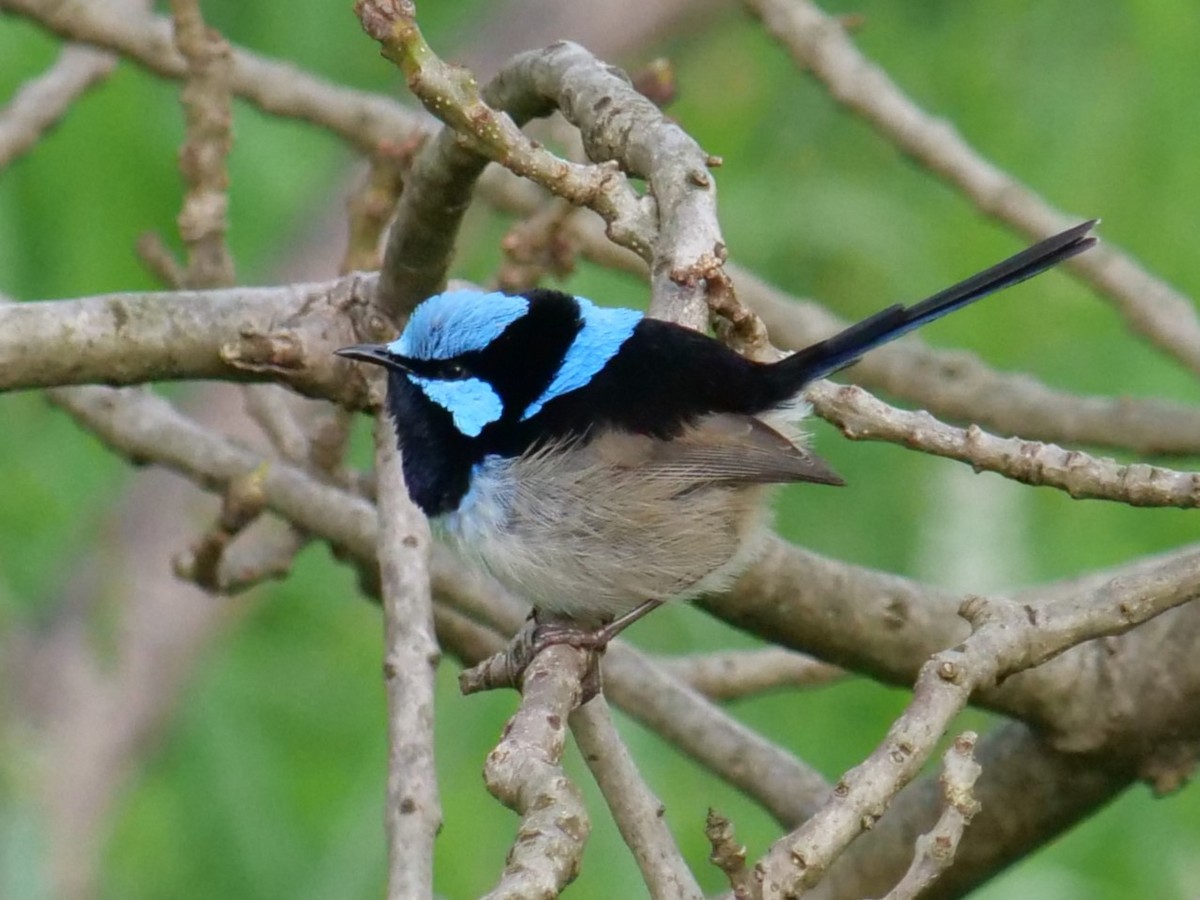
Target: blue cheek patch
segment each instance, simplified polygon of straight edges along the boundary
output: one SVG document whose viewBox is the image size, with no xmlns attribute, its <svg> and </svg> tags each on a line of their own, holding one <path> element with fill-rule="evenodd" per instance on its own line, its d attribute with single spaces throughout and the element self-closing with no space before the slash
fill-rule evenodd
<svg viewBox="0 0 1200 900">
<path fill-rule="evenodd" d="M 398 355 L 425 360 L 447 360 L 464 354 L 483 350 L 509 326 L 528 312 L 530 300 L 520 296 L 509 296 L 499 292 L 485 293 L 475 291 L 461 290 L 444 292 L 425 300 L 413 313 L 400 337 L 388 345 L 388 350 Z"/>
<path fill-rule="evenodd" d="M 479 379 L 470 379 L 447 381 L 420 377 L 409 374 L 408 378 L 432 401 L 447 410 L 452 416 L 455 427 L 463 434 L 469 437 L 477 437 L 487 425 L 499 419 L 503 412 L 503 403 L 491 386 Z"/>
<path fill-rule="evenodd" d="M 586 298 L 576 297 L 584 324 L 568 349 L 561 365 L 548 387 L 523 413 L 522 420 L 526 420 L 539 413 L 545 404 L 562 395 L 585 386 L 608 362 L 631 335 L 642 318 L 642 314 L 634 310 L 598 307 Z"/>
</svg>

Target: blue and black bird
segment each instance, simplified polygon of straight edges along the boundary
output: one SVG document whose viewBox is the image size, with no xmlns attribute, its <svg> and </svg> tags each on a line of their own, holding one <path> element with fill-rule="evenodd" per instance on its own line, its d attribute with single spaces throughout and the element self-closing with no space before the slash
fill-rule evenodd
<svg viewBox="0 0 1200 900">
<path fill-rule="evenodd" d="M 773 364 L 750 361 L 709 336 L 626 309 L 600 307 L 583 298 L 543 288 L 516 295 L 452 290 L 429 298 L 415 310 L 400 337 L 389 344 L 348 346 L 337 353 L 388 369 L 388 404 L 403 452 L 403 471 L 411 497 L 451 542 L 539 610 L 591 627 L 616 619 L 622 623 L 660 602 L 719 589 L 752 560 L 767 522 L 765 496 L 771 485 L 788 482 L 843 483 L 830 467 L 807 449 L 793 422 L 807 411 L 798 395 L 811 382 L 851 364 L 868 351 L 985 296 L 1026 279 L 1094 245 L 1089 221 L 1042 242 L 911 307 L 895 305 Z"/>
</svg>

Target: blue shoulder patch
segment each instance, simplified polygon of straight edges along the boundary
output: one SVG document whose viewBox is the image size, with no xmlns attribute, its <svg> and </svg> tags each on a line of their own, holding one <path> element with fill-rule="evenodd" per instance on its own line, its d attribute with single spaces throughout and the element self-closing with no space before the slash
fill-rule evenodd
<svg viewBox="0 0 1200 900">
<path fill-rule="evenodd" d="M 476 378 L 449 381 L 425 378 L 409 374 L 408 378 L 432 401 L 447 410 L 452 416 L 455 427 L 467 437 L 477 437 L 487 425 L 499 419 L 503 412 L 503 403 L 492 387 L 482 380 Z"/>
<path fill-rule="evenodd" d="M 546 403 L 562 395 L 585 386 L 608 362 L 631 335 L 642 318 L 642 313 L 628 309 L 599 307 L 583 297 L 576 297 L 584 324 L 568 349 L 560 366 L 550 384 L 536 400 L 527 407 L 522 416 L 523 421 L 537 414 Z"/>
<path fill-rule="evenodd" d="M 388 345 L 388 350 L 399 355 L 422 360 L 445 360 L 470 352 L 483 350 L 511 324 L 526 314 L 529 308 L 529 299 L 497 292 L 485 293 L 469 290 L 447 291 L 429 298 L 415 309 L 400 337 Z"/>
</svg>

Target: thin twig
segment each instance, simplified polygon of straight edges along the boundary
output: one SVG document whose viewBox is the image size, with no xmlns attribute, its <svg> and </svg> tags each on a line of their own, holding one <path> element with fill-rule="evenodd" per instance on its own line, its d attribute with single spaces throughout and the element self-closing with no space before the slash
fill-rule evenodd
<svg viewBox="0 0 1200 900">
<path fill-rule="evenodd" d="M 174 290 L 182 289 L 185 285 L 186 271 L 161 235 L 153 231 L 146 231 L 139 236 L 135 245 L 135 252 L 148 272 L 158 280 L 163 287 Z"/>
<path fill-rule="evenodd" d="M 962 350 L 937 350 L 914 335 L 872 351 L 844 374 L 848 380 L 915 404 L 942 419 L 976 423 L 990 431 L 1053 443 L 1078 444 L 1127 450 L 1142 454 L 1197 455 L 1200 451 L 1200 407 L 1147 397 L 1082 395 L 1050 387 L 1028 373 L 1011 373 L 991 368 L 973 354 Z M 777 347 L 795 351 L 839 332 L 849 324 L 815 302 L 799 300 L 740 267 L 729 264 L 742 298 L 763 318 Z M 593 245 L 581 239 L 585 255 Z"/>
<path fill-rule="evenodd" d="M 973 201 L 980 210 L 1033 239 L 1058 232 L 1080 218 L 1057 211 L 1032 190 L 977 153 L 947 121 L 930 116 L 908 97 L 885 73 L 858 50 L 839 21 L 827 15 L 809 0 L 745 0 L 746 5 L 761 19 L 771 34 L 783 43 L 799 65 L 819 78 L 836 100 L 865 119 L 886 138 Z M 1194 302 L 1140 267 L 1131 257 L 1107 242 L 1065 264 L 1114 303 L 1129 327 L 1194 371 L 1200 374 L 1200 323 Z"/>
<path fill-rule="evenodd" d="M 395 899 L 432 896 L 434 843 L 442 822 L 434 753 L 434 683 L 439 654 L 433 623 L 428 554 L 431 540 L 427 523 L 407 495 L 393 428 L 386 414 L 376 420 L 376 468 L 378 472 L 378 555 L 384 616 L 384 674 L 388 700 L 388 783 L 386 817 L 388 847 L 388 898 Z"/>
<path fill-rule="evenodd" d="M 580 752 L 596 780 L 624 840 L 632 852 L 653 900 L 700 900 L 704 894 L 683 859 L 664 818 L 665 808 L 642 778 L 636 764 L 618 734 L 605 698 L 601 694 L 571 713 L 570 724 Z"/>
<path fill-rule="evenodd" d="M 1093 457 L 1083 452 L 1014 438 L 998 438 L 973 425 L 965 429 L 949 426 L 923 411 L 911 412 L 889 406 L 855 385 L 839 387 L 824 380 L 809 387 L 805 395 L 819 415 L 837 426 L 845 436 L 853 440 L 886 441 L 970 464 L 977 471 L 991 471 L 1025 484 L 1057 488 L 1077 499 L 1104 499 L 1138 507 L 1165 507 L 1194 508 L 1200 505 L 1200 473 L 1184 472 L 1143 464 L 1122 465 L 1111 459 Z"/>
<path fill-rule="evenodd" d="M 222 506 L 217 522 L 183 555 L 174 561 L 174 571 L 178 576 L 212 592 L 220 590 L 221 581 L 220 572 L 225 551 L 229 544 L 261 516 L 265 503 L 262 488 L 262 470 L 256 470 L 231 481 L 223 495 Z"/>
<path fill-rule="evenodd" d="M 0 113 L 0 170 L 32 147 L 67 114 L 77 99 L 92 87 L 105 80 L 115 67 L 117 59 L 113 54 L 87 46 L 71 45 L 64 47 L 55 63 L 41 75 L 24 83 Z"/>
<path fill-rule="evenodd" d="M 756 866 L 765 899 L 797 895 L 818 882 L 844 848 L 882 815 L 892 797 L 917 774 L 955 714 L 961 710 L 978 687 L 995 684 L 1002 677 L 1040 664 L 1078 644 L 1101 636 L 1122 634 L 1140 623 L 1200 596 L 1200 551 L 1172 561 L 1140 577 L 1113 580 L 1096 592 L 1048 603 L 1032 618 L 1018 603 L 975 597 L 964 603 L 960 613 L 972 623 L 973 633 L 960 645 L 935 655 L 922 667 L 909 708 L 891 727 L 886 738 L 867 760 L 844 775 L 827 804 L 795 832 L 780 839 Z"/>
<path fill-rule="evenodd" d="M 238 534 L 222 553 L 216 579 L 216 590 L 225 595 L 236 595 L 270 580 L 282 579 L 290 573 L 297 553 L 309 542 L 308 535 L 275 515 L 263 515 Z"/>
<path fill-rule="evenodd" d="M 579 210 L 560 198 L 552 198 L 544 206 L 513 225 L 501 241 L 504 260 L 496 276 L 496 286 L 507 293 L 519 293 L 538 286 L 547 275 L 565 279 L 573 272 L 577 248 L 569 236 L 568 222 Z"/>
<path fill-rule="evenodd" d="M 361 184 L 352 194 L 347 203 L 348 236 L 346 252 L 340 266 L 341 275 L 358 270 L 378 270 L 382 264 L 381 241 L 388 223 L 392 218 L 403 189 L 407 171 L 412 167 L 413 159 L 424 143 L 423 135 L 402 146 L 384 145 L 370 158 L 368 170 Z"/>
<path fill-rule="evenodd" d="M 734 900 L 749 900 L 754 894 L 752 874 L 746 863 L 747 848 L 736 840 L 733 825 L 727 818 L 710 808 L 707 815 L 705 832 L 711 848 L 709 860 L 724 873 L 732 888 Z"/>
<path fill-rule="evenodd" d="M 960 842 L 967 827 L 980 808 L 972 790 L 982 770 L 972 754 L 978 737 L 974 732 L 964 732 L 953 743 L 943 757 L 942 783 L 945 803 L 942 813 L 932 829 L 916 840 L 916 851 L 912 864 L 903 877 L 883 900 L 915 900 L 944 872 L 952 865 Z"/>
<path fill-rule="evenodd" d="M 732 700 L 786 687 L 811 687 L 825 685 L 847 676 L 844 670 L 803 654 L 777 647 L 768 647 L 761 649 L 702 653 L 686 656 L 660 659 L 659 664 L 693 688 L 712 700 Z"/>
<path fill-rule="evenodd" d="M 995 728 L 980 740 L 974 754 L 983 771 L 973 790 L 980 807 L 956 853 L 954 865 L 941 876 L 929 892 L 929 900 L 949 900 L 966 896 L 976 887 L 1063 832 L 1065 823 L 1080 823 L 1126 789 L 1136 777 L 1132 767 L 1111 756 L 1100 757 L 1058 752 L 1031 728 L 1012 721 Z M 825 879 L 811 894 L 823 900 L 877 896 L 893 887 L 912 863 L 914 835 L 929 827 L 944 808 L 944 792 L 937 773 L 930 773 L 910 785 L 893 800 L 887 814 L 870 831 L 860 836 L 836 862 Z"/>
<path fill-rule="evenodd" d="M 424 118 L 380 95 L 354 90 L 317 78 L 289 64 L 266 58 L 240 48 L 233 48 L 232 91 L 268 113 L 308 122 L 336 133 L 364 153 L 371 154 L 382 141 L 404 142 L 417 131 L 428 127 Z M 77 41 L 112 50 L 161 76 L 182 79 L 188 66 L 172 42 L 170 21 L 164 17 L 137 14 L 121 9 L 110 0 L 0 0 L 0 10 L 25 16 L 67 40 Z"/>
<path fill-rule="evenodd" d="M 199 0 L 171 0 L 175 44 L 188 66 L 180 99 L 185 113 L 186 133 L 179 157 L 180 169 L 188 189 L 178 221 L 181 236 L 189 253 L 184 284 L 193 288 L 226 286 L 234 283 L 234 265 L 226 241 L 229 178 L 226 163 L 232 144 L 232 49 L 220 34 L 206 25 L 202 17 Z"/>
</svg>

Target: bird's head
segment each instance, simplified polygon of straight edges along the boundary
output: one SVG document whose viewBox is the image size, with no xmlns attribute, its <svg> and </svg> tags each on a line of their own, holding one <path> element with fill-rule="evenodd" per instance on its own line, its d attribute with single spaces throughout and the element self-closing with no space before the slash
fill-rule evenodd
<svg viewBox="0 0 1200 900">
<path fill-rule="evenodd" d="M 600 308 L 585 299 L 550 290 L 534 290 L 521 295 L 459 290 L 434 295 L 417 307 L 399 338 L 387 344 L 361 344 L 336 351 L 345 357 L 386 367 L 391 373 L 392 394 L 414 387 L 429 405 L 448 415 L 459 435 L 473 439 L 515 428 L 523 430 L 550 403 L 587 385 L 632 334 L 642 315 L 632 310 Z"/>
</svg>

